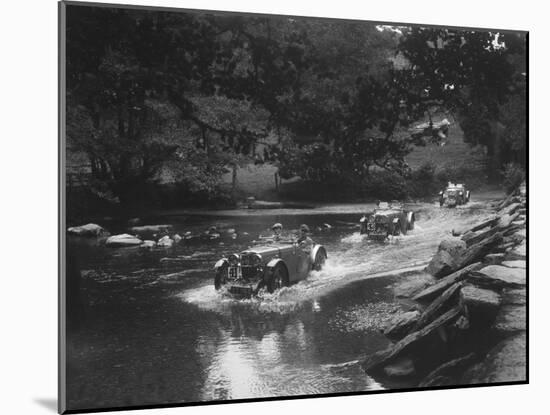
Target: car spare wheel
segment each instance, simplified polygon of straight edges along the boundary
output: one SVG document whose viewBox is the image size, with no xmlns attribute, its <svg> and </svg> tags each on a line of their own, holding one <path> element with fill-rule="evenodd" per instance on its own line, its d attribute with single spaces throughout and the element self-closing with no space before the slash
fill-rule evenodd
<svg viewBox="0 0 550 415">
<path fill-rule="evenodd" d="M 268 292 L 272 293 L 277 290 L 285 286 L 288 286 L 288 272 L 286 267 L 283 263 L 279 262 L 271 270 L 269 279 L 267 284 L 267 288 Z"/>
<path fill-rule="evenodd" d="M 327 254 L 323 248 L 320 248 L 317 252 L 312 267 L 313 270 L 318 271 L 322 269 L 325 263 L 327 258 Z"/>
<path fill-rule="evenodd" d="M 214 281 L 215 289 L 218 290 L 226 283 L 228 264 L 224 263 L 216 269 L 215 279 Z"/>
</svg>

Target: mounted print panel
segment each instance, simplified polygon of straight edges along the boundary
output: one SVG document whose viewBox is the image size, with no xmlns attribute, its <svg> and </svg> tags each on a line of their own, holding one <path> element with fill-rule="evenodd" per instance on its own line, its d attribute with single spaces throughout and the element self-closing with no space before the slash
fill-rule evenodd
<svg viewBox="0 0 550 415">
<path fill-rule="evenodd" d="M 60 2 L 60 413 L 359 394 L 527 383 L 527 72 L 528 32 L 289 16 Z"/>
</svg>

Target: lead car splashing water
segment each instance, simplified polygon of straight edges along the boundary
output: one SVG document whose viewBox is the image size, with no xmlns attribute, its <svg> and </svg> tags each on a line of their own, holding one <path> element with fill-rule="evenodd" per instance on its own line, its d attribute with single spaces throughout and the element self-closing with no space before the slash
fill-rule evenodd
<svg viewBox="0 0 550 415">
<path fill-rule="evenodd" d="M 286 242 L 274 242 L 268 244 L 252 247 L 238 254 L 232 254 L 225 258 L 220 259 L 215 266 L 215 278 L 214 283 L 216 290 L 225 289 L 232 294 L 245 296 L 256 295 L 262 289 L 272 293 L 276 290 L 306 279 L 312 270 L 318 271 L 322 269 L 327 257 L 326 249 L 321 244 L 308 244 L 304 245 L 291 241 Z"/>
</svg>

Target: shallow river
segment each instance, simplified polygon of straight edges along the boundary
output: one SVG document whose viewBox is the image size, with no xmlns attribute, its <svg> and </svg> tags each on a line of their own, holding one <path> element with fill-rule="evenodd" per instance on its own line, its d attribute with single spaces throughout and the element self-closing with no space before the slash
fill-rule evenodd
<svg viewBox="0 0 550 415">
<path fill-rule="evenodd" d="M 387 346 L 389 341 L 379 332 L 385 323 L 404 306 L 397 300 L 391 287 L 399 278 L 399 270 L 420 269 L 429 261 L 441 239 L 455 226 L 472 223 L 487 214 L 485 201 L 472 199 L 470 206 L 444 210 L 433 204 L 410 205 L 417 217 L 415 230 L 386 243 L 367 242 L 359 234 L 355 224 L 369 205 L 344 205 L 305 210 L 191 212 L 146 218 L 146 224 L 171 224 L 180 235 L 190 232 L 191 236 L 173 247 L 146 251 L 135 248 L 107 248 L 100 242 L 71 237 L 68 242 L 83 277 L 70 288 L 72 316 L 68 336 L 68 396 L 70 409 L 155 404 L 360 391 L 407 386 L 381 384 L 364 373 L 359 364 L 360 359 Z M 297 284 L 258 298 L 237 300 L 221 295 L 214 290 L 212 266 L 222 255 L 249 247 L 260 234 L 266 234 L 273 222 L 282 222 L 289 232 L 306 222 L 313 231 L 312 239 L 326 246 L 329 257 L 325 268 Z M 221 237 L 211 240 L 203 234 L 212 224 L 217 226 Z M 120 223 L 105 223 L 112 233 L 125 232 L 127 227 Z"/>
</svg>

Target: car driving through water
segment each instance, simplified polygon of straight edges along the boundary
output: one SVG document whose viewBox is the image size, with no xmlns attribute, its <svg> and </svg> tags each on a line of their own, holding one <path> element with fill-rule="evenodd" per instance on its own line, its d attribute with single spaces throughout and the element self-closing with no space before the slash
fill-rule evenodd
<svg viewBox="0 0 550 415">
<path fill-rule="evenodd" d="M 314 243 L 308 238 L 309 243 L 302 243 L 298 240 L 274 240 L 257 245 L 239 253 L 234 253 L 219 260 L 214 266 L 215 274 L 214 284 L 216 291 L 224 288 L 230 293 L 235 295 L 246 296 L 256 295 L 262 288 L 271 293 L 279 289 L 305 279 L 312 270 L 320 270 L 326 261 L 327 253 L 324 246 Z"/>
<path fill-rule="evenodd" d="M 379 202 L 374 210 L 364 215 L 360 220 L 360 233 L 367 235 L 369 239 L 384 240 L 390 236 L 397 236 L 401 234 L 405 234 L 410 230 L 414 229 L 415 216 L 413 211 L 404 209 L 400 202 L 394 201 L 390 203 L 386 202 Z"/>
<path fill-rule="evenodd" d="M 455 207 L 459 205 L 467 204 L 470 199 L 470 191 L 466 189 L 465 184 L 454 184 L 449 182 L 446 189 L 439 192 L 439 202 L 440 206 Z"/>
</svg>

